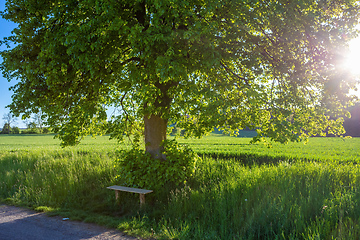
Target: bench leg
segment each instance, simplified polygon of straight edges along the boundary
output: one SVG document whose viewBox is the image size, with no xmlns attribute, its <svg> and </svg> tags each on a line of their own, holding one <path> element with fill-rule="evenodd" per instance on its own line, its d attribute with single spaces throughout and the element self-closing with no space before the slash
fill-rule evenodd
<svg viewBox="0 0 360 240">
<path fill-rule="evenodd" d="M 142 207 L 145 203 L 145 194 L 140 194 L 140 207 Z"/>
<path fill-rule="evenodd" d="M 115 190 L 115 197 L 117 201 L 119 197 L 119 193 L 120 191 L 119 190 Z"/>
<path fill-rule="evenodd" d="M 140 207 L 142 207 L 145 203 L 145 194 L 139 194 L 140 196 Z M 119 190 L 115 190 L 115 196 L 116 200 L 118 200 L 120 191 Z"/>
</svg>

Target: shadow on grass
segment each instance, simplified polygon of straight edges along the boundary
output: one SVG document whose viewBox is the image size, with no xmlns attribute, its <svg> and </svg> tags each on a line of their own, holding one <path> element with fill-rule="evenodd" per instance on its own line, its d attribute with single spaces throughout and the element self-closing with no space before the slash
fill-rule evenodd
<svg viewBox="0 0 360 240">
<path fill-rule="evenodd" d="M 306 159 L 302 158 L 298 158 L 286 156 L 270 156 L 254 154 L 247 154 L 235 153 L 237 154 L 223 152 L 221 153 L 205 153 L 199 154 L 203 157 L 207 157 L 215 159 L 224 160 L 234 160 L 240 163 L 245 166 L 249 166 L 250 167 L 256 165 L 256 166 L 267 165 L 277 165 L 282 162 L 286 162 L 290 164 L 299 161 L 313 162 L 315 160 Z"/>
</svg>

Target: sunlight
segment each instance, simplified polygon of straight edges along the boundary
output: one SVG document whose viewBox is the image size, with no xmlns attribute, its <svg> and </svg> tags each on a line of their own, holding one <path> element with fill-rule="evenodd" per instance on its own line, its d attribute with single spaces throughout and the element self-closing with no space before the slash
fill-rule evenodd
<svg viewBox="0 0 360 240">
<path fill-rule="evenodd" d="M 357 37 L 349 42 L 349 52 L 344 63 L 346 69 L 352 73 L 357 79 L 360 79 L 360 36 Z M 358 84 L 357 88 L 357 92 L 353 89 L 350 90 L 350 95 L 354 95 L 358 97 L 360 100 L 360 87 Z"/>
<path fill-rule="evenodd" d="M 354 74 L 358 76 L 360 75 L 360 37 L 357 38 L 352 40 L 351 40 L 349 44 L 349 50 L 350 50 L 345 62 L 346 68 Z"/>
</svg>

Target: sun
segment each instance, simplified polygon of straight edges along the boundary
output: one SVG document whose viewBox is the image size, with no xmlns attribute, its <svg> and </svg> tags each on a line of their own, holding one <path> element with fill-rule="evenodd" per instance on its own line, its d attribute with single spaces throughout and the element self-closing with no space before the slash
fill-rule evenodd
<svg viewBox="0 0 360 240">
<path fill-rule="evenodd" d="M 360 76 L 360 37 L 357 37 L 349 42 L 349 52 L 346 58 L 345 65 L 346 69 L 348 69 L 353 74 L 357 76 Z"/>
<path fill-rule="evenodd" d="M 356 79 L 360 79 L 360 36 L 356 37 L 358 38 L 352 39 L 349 43 L 349 49 L 348 53 L 345 58 L 344 65 L 344 69 L 345 69 L 351 73 Z M 351 89 L 349 93 L 350 95 L 354 95 L 358 97 L 359 100 L 360 98 L 360 86 L 358 83 L 356 92 L 354 89 Z"/>
</svg>

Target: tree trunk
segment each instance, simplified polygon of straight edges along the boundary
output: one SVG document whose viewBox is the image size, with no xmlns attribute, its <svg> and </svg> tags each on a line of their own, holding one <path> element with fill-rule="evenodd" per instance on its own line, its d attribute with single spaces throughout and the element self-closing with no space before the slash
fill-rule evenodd
<svg viewBox="0 0 360 240">
<path fill-rule="evenodd" d="M 162 149 L 160 145 L 162 141 L 166 140 L 167 122 L 168 121 L 156 115 L 145 115 L 144 117 L 145 129 L 145 143 L 146 151 L 150 153 L 153 158 L 160 158 L 165 160 L 165 156 L 160 153 Z"/>
</svg>

